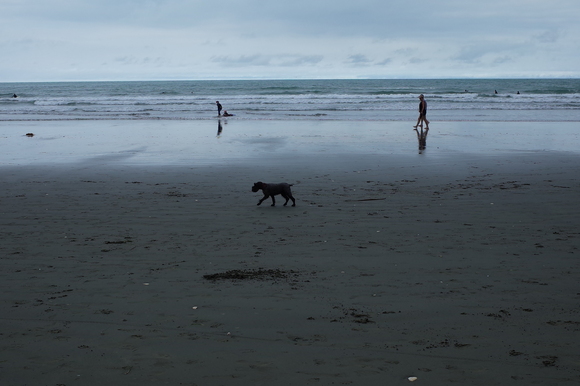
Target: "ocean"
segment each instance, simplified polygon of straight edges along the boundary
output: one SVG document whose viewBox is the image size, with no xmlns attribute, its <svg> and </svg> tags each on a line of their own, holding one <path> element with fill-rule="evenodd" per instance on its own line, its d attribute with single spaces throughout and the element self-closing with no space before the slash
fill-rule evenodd
<svg viewBox="0 0 580 386">
<path fill-rule="evenodd" d="M 329 120 L 366 121 L 413 121 L 417 119 L 418 95 L 424 94 L 429 105 L 428 115 L 429 121 L 475 121 L 580 122 L 580 79 L 453 79 L 431 80 L 384 80 L 264 80 L 100 82 L 4 83 L 0 83 L 0 121 L 119 120 L 204 120 L 215 119 L 217 115 L 215 101 L 219 100 L 225 110 L 234 115 L 232 119 L 251 120 Z"/>
</svg>

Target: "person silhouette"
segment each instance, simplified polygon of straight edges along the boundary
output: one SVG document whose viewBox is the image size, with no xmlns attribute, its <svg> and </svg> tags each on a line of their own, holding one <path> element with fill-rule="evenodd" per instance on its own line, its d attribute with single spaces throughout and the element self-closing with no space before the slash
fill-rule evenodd
<svg viewBox="0 0 580 386">
<path fill-rule="evenodd" d="M 420 101 L 419 108 L 419 116 L 417 122 L 417 123 L 414 127 L 415 130 L 419 125 L 423 128 L 423 122 L 427 123 L 426 124 L 426 129 L 429 129 L 429 122 L 426 117 L 427 109 L 427 103 L 424 98 L 424 97 L 422 93 L 419 97 Z"/>
</svg>

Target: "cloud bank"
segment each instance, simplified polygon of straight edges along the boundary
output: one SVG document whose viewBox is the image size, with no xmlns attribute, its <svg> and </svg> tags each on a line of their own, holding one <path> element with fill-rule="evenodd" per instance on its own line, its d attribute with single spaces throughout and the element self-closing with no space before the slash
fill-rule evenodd
<svg viewBox="0 0 580 386">
<path fill-rule="evenodd" d="M 396 1 L 361 0 L 357 1 L 297 0 L 281 4 L 259 0 L 210 2 L 177 0 L 102 0 L 98 2 L 81 0 L 4 0 L 0 5 L 0 49 L 5 59 L 0 64 L 0 81 L 112 80 L 290 78 L 437 78 L 460 77 L 580 77 L 578 63 L 580 28 L 576 18 L 580 6 L 576 0 L 554 0 L 550 2 L 535 0 L 493 0 L 473 4 L 456 0 L 426 1 Z"/>
</svg>

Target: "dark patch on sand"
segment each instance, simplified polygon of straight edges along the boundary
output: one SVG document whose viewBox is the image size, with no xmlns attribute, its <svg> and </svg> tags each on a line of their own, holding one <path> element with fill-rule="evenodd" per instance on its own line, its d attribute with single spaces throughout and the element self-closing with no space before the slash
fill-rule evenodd
<svg viewBox="0 0 580 386">
<path fill-rule="evenodd" d="M 213 274 L 208 274 L 203 276 L 204 279 L 213 281 L 222 280 L 262 280 L 260 281 L 270 280 L 287 279 L 291 277 L 298 277 L 298 272 L 293 270 L 285 271 L 278 269 L 265 269 L 259 268 L 256 269 L 231 270 Z"/>
</svg>

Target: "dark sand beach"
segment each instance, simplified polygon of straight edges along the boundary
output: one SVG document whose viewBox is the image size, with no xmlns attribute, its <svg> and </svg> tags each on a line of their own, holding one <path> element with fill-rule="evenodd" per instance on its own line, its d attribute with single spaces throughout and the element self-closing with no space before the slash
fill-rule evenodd
<svg viewBox="0 0 580 386">
<path fill-rule="evenodd" d="M 433 123 L 425 151 L 419 153 L 416 135 L 409 122 L 227 122 L 217 138 L 217 122 L 15 122 L 1 132 L 5 150 L 0 158 L 1 207 L 0 378 L 1 385 L 409 385 L 577 385 L 580 381 L 579 255 L 580 237 L 578 138 L 576 123 Z M 254 181 L 292 183 L 297 207 L 256 203 L 262 194 L 250 192 Z"/>
</svg>

